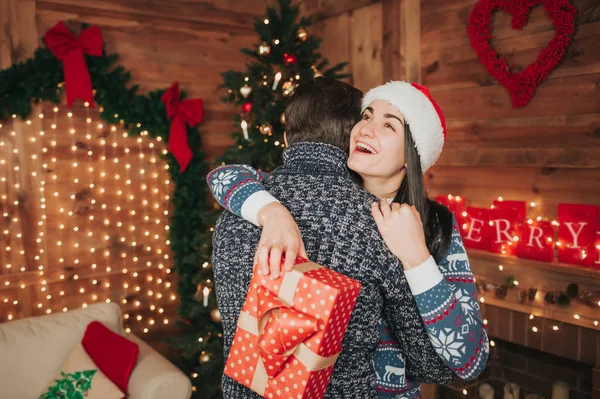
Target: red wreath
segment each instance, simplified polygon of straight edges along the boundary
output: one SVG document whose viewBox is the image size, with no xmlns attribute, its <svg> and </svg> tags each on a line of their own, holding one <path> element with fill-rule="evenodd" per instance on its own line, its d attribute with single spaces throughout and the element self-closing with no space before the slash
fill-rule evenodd
<svg viewBox="0 0 600 399">
<path fill-rule="evenodd" d="M 556 67 L 563 57 L 567 48 L 571 42 L 575 29 L 576 8 L 567 0 L 480 0 L 474 7 L 470 15 L 468 31 L 470 38 L 471 45 L 476 52 L 481 62 L 492 76 L 509 91 L 513 108 L 524 107 L 531 99 L 538 85 L 548 78 L 551 71 Z M 555 34 L 546 48 L 542 49 L 535 62 L 529 65 L 520 72 L 513 72 L 514 65 L 509 65 L 492 47 L 490 42 L 492 38 L 491 31 L 492 13 L 499 9 L 512 15 L 512 28 L 519 30 L 525 26 L 531 9 L 540 4 L 543 5 L 555 29 Z"/>
</svg>

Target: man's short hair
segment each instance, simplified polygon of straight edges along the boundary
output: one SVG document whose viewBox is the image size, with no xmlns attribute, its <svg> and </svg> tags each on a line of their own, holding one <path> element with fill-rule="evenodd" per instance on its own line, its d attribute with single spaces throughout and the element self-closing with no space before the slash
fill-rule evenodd
<svg viewBox="0 0 600 399">
<path fill-rule="evenodd" d="M 334 145 L 348 153 L 350 133 L 353 127 L 360 119 L 362 92 L 349 84 L 325 77 L 318 77 L 310 81 L 298 85 L 293 95 L 286 106 L 285 115 L 287 140 L 289 145 L 300 142 L 319 142 Z"/>
</svg>

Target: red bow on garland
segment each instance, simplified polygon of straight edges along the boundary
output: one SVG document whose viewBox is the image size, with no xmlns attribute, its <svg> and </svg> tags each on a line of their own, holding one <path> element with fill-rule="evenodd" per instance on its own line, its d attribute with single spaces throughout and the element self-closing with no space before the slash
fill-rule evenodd
<svg viewBox="0 0 600 399">
<path fill-rule="evenodd" d="M 161 96 L 161 101 L 165 104 L 168 118 L 172 120 L 169 134 L 168 147 L 169 151 L 174 155 L 180 166 L 180 171 L 184 172 L 188 165 L 193 155 L 188 143 L 187 125 L 193 127 L 200 123 L 203 118 L 203 99 L 192 99 L 180 101 L 180 91 L 177 81 Z"/>
<path fill-rule="evenodd" d="M 49 50 L 62 62 L 64 77 L 66 88 L 67 106 L 71 106 L 77 98 L 87 102 L 93 107 L 93 95 L 91 79 L 84 56 L 84 54 L 95 56 L 102 56 L 103 52 L 103 45 L 102 36 L 99 28 L 95 26 L 87 28 L 76 38 L 64 23 L 60 22 L 43 35 L 45 42 Z"/>
</svg>

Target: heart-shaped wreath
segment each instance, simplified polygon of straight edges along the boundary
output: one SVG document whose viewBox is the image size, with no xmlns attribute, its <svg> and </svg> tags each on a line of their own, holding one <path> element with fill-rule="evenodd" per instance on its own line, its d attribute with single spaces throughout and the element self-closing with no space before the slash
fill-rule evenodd
<svg viewBox="0 0 600 399">
<path fill-rule="evenodd" d="M 471 45 L 476 52 L 481 62 L 492 76 L 509 91 L 513 108 L 524 107 L 531 99 L 538 85 L 548 78 L 551 71 L 559 64 L 572 40 L 575 29 L 576 8 L 567 0 L 480 0 L 474 7 L 470 15 L 468 31 Z M 556 31 L 546 48 L 542 49 L 535 62 L 529 65 L 520 72 L 513 72 L 514 65 L 509 65 L 507 61 L 494 50 L 490 42 L 492 38 L 491 31 L 492 15 L 495 10 L 501 10 L 512 15 L 511 23 L 513 29 L 521 29 L 526 25 L 531 9 L 542 4 Z"/>
</svg>

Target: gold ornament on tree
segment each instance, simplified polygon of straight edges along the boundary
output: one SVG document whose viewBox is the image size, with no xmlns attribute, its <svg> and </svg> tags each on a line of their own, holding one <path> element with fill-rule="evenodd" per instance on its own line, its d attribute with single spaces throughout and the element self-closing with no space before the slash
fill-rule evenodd
<svg viewBox="0 0 600 399">
<path fill-rule="evenodd" d="M 240 88 L 240 94 L 245 98 L 246 98 L 251 94 L 252 90 L 252 88 L 246 84 L 244 86 Z"/>
<path fill-rule="evenodd" d="M 311 68 L 313 71 L 315 79 L 317 77 L 321 77 L 323 76 L 320 71 L 319 71 L 315 65 L 311 66 Z"/>
<path fill-rule="evenodd" d="M 281 124 L 285 125 L 286 121 L 285 119 L 285 115 L 283 112 L 280 117 L 280 120 Z"/>
<path fill-rule="evenodd" d="M 299 28 L 296 33 L 296 39 L 297 37 L 298 41 L 303 42 L 307 40 L 308 36 L 308 32 L 303 28 Z"/>
<path fill-rule="evenodd" d="M 259 131 L 264 135 L 272 136 L 272 127 L 270 124 L 266 123 L 259 127 Z"/>
<path fill-rule="evenodd" d="M 282 86 L 283 93 L 282 91 L 283 96 L 290 96 L 293 94 L 296 87 L 296 85 L 291 81 L 286 81 Z"/>
<path fill-rule="evenodd" d="M 259 51 L 259 55 L 269 55 L 271 50 L 270 46 L 265 42 L 262 42 L 259 46 L 258 53 Z"/>
<path fill-rule="evenodd" d="M 218 308 L 214 308 L 210 313 L 212 320 L 216 322 L 221 322 L 221 316 L 220 312 Z"/>
</svg>

